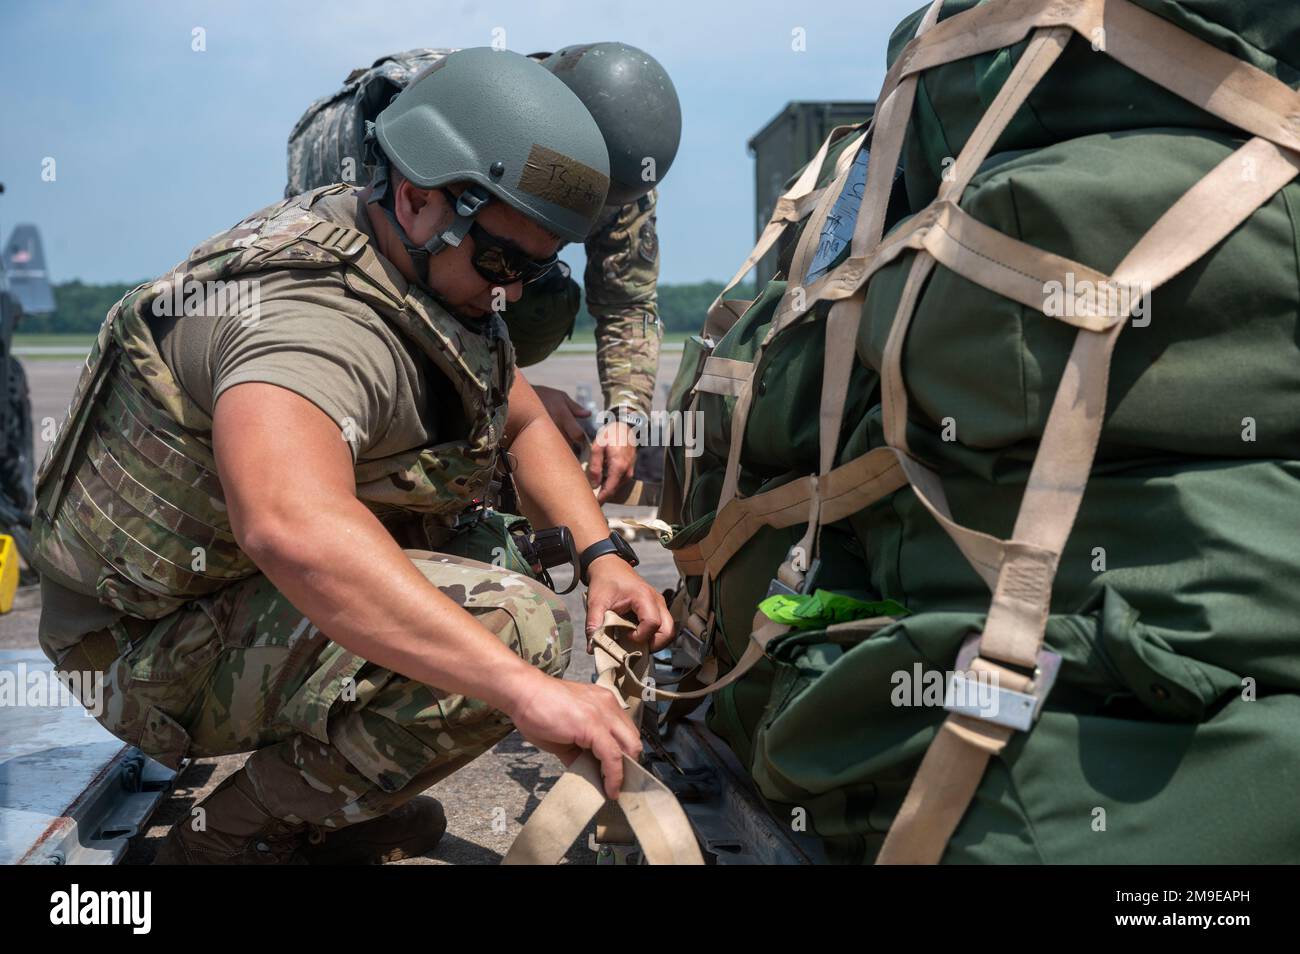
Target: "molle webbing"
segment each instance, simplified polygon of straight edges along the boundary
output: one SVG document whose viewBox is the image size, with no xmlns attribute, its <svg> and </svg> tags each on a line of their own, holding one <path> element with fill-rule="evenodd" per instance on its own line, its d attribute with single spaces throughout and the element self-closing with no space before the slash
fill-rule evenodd
<svg viewBox="0 0 1300 954">
<path fill-rule="evenodd" d="M 68 418 L 38 477 L 38 557 L 51 573 L 86 582 L 86 569 L 69 550 L 77 540 L 102 562 L 95 585 L 102 601 L 139 617 L 155 618 L 257 570 L 235 543 L 213 457 L 210 417 L 186 395 L 159 355 L 148 322 L 158 298 L 171 295 L 177 283 L 232 282 L 240 277 L 279 268 L 332 270 L 339 275 L 338 295 L 362 299 L 448 378 L 460 400 L 464 432 L 444 442 L 356 465 L 357 497 L 377 511 L 410 511 L 449 520 L 487 492 L 505 422 L 513 356 L 499 316 L 471 326 L 452 317 L 425 296 L 404 290 L 395 271 L 375 254 L 363 232 L 325 220 L 311 210 L 317 200 L 347 191 L 346 186 L 330 186 L 261 211 L 196 248 L 188 260 L 159 282 L 139 286 L 110 310 L 77 387 Z"/>
</svg>

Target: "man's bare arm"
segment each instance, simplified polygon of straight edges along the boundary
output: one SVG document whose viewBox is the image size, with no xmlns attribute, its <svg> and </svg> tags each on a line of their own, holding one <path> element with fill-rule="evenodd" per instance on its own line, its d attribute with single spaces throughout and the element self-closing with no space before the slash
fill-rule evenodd
<svg viewBox="0 0 1300 954">
<path fill-rule="evenodd" d="M 428 685 L 482 700 L 510 715 L 527 739 L 562 756 L 575 755 L 578 748 L 591 750 L 602 762 L 608 791 L 621 783 L 621 753 L 639 753 L 639 736 L 607 690 L 550 678 L 527 664 L 457 604 L 428 582 L 370 511 L 357 499 L 351 453 L 337 426 L 323 411 L 297 394 L 269 384 L 247 383 L 230 388 L 220 396 L 214 412 L 213 439 L 218 470 L 237 542 L 280 591 L 332 640 L 366 659 Z"/>
<path fill-rule="evenodd" d="M 581 468 L 532 387 L 519 373 L 510 393 L 505 443 L 514 458 L 514 478 L 524 513 L 536 527 L 567 525 L 572 533 L 579 551 L 609 536 L 609 527 Z M 654 641 L 655 649 L 667 644 L 673 637 L 672 621 L 662 597 L 616 555 L 606 555 L 591 564 L 588 594 L 587 631 L 591 631 L 601 622 L 606 609 L 621 613 L 633 612 L 639 620 L 638 638 Z"/>
</svg>

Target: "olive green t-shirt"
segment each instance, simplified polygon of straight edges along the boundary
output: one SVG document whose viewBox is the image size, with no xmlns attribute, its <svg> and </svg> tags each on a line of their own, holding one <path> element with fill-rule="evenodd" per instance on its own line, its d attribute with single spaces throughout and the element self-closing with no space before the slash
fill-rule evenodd
<svg viewBox="0 0 1300 954">
<path fill-rule="evenodd" d="M 335 422 L 357 461 L 381 458 L 434 442 L 438 404 L 454 398 L 444 377 L 434 370 L 428 359 L 360 299 L 343 294 L 344 284 L 336 271 L 294 268 L 239 276 L 257 283 L 255 294 L 246 291 L 230 314 L 153 318 L 150 323 L 162 358 L 188 396 L 210 415 L 222 393 L 240 383 L 261 382 L 285 388 L 313 403 Z M 365 211 L 355 191 L 319 200 L 313 210 L 330 221 L 362 230 L 375 241 Z"/>
</svg>

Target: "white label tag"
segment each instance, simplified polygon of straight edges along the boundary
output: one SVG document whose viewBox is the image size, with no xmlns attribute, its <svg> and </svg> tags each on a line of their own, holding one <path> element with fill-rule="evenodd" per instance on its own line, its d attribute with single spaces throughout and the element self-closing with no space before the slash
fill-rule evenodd
<svg viewBox="0 0 1300 954">
<path fill-rule="evenodd" d="M 864 194 L 868 167 L 869 151 L 863 146 L 855 158 L 842 191 L 835 201 L 828 215 L 820 235 L 817 249 L 804 280 L 804 284 L 810 284 L 828 270 L 831 264 L 850 242 Z"/>
</svg>

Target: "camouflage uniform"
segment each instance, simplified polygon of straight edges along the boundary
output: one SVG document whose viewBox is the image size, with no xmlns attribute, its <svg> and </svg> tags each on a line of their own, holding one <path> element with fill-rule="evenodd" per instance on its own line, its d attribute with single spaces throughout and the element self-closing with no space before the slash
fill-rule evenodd
<svg viewBox="0 0 1300 954">
<path fill-rule="evenodd" d="M 253 751 L 248 770 L 269 810 L 286 821 L 340 827 L 382 815 L 478 756 L 513 730 L 508 718 L 481 702 L 421 684 L 363 659 L 328 639 L 259 573 L 154 622 L 125 617 L 87 639 L 106 645 L 105 631 L 119 653 L 104 670 L 101 724 L 118 737 L 174 768 L 183 757 L 204 757 Z M 568 665 L 573 627 L 561 600 L 540 583 L 516 573 L 455 555 L 407 551 L 425 577 L 531 665 L 558 678 Z M 75 648 L 62 660 L 62 668 L 81 670 L 87 662 Z"/>
<path fill-rule="evenodd" d="M 652 192 L 628 206 L 607 208 L 586 243 L 587 265 L 584 277 L 588 310 L 596 320 L 597 363 L 606 408 L 626 407 L 644 416 L 652 409 L 662 331 L 659 323 L 656 286 L 659 268 L 658 245 L 655 227 L 656 193 Z"/>
<path fill-rule="evenodd" d="M 659 322 L 656 289 L 659 265 L 655 209 L 657 195 L 653 192 L 629 205 L 607 207 L 585 244 L 588 263 L 584 278 L 588 310 L 595 320 L 598 372 L 606 409 L 625 407 L 645 415 L 652 408 L 662 332 Z M 311 104 L 289 135 L 287 197 L 345 179 L 364 181 L 364 125 L 421 71 L 454 51 L 447 49 L 421 48 L 379 58 L 369 69 L 353 70 L 340 90 Z M 526 367 L 544 360 L 571 334 L 582 300 L 577 283 L 558 272 L 554 279 L 526 287 L 520 300 L 508 307 L 503 315 L 517 349 L 518 367 Z"/>
<path fill-rule="evenodd" d="M 41 648 L 61 670 L 104 672 L 103 726 L 173 768 L 184 758 L 256 750 L 248 770 L 266 805 L 284 819 L 337 827 L 381 815 L 492 745 L 511 730 L 506 718 L 483 703 L 414 682 L 360 658 L 318 631 L 254 566 L 234 541 L 212 453 L 210 417 L 184 394 L 157 350 L 145 318 L 168 288 L 165 282 L 137 287 L 109 312 L 74 394 L 68 418 L 38 477 L 34 543 L 44 585 Z M 504 424 L 514 355 L 499 318 L 491 315 L 479 330 L 457 321 L 420 292 L 397 287 L 363 233 L 320 217 L 312 208 L 317 199 L 347 191 L 335 185 L 261 211 L 200 246 L 174 273 L 201 284 L 277 269 L 313 269 L 334 293 L 363 301 L 446 377 L 461 400 L 436 444 L 356 464 L 357 495 L 405 546 L 413 538 L 451 553 L 408 552 L 424 575 L 523 658 L 552 676 L 564 673 L 573 629 L 560 599 L 529 577 L 499 514 L 462 528 L 462 515 L 488 492 Z"/>
</svg>

